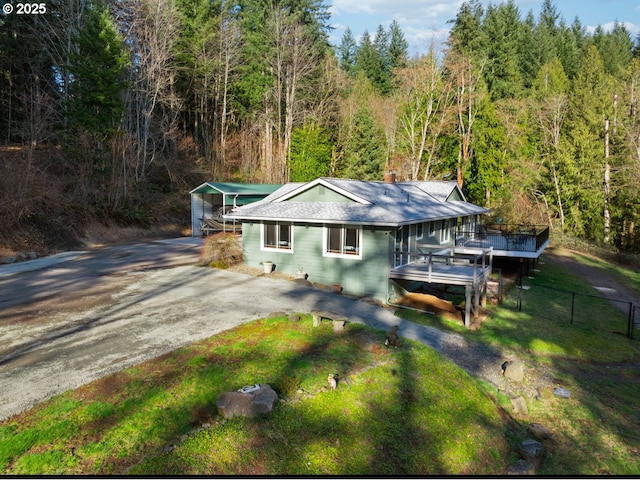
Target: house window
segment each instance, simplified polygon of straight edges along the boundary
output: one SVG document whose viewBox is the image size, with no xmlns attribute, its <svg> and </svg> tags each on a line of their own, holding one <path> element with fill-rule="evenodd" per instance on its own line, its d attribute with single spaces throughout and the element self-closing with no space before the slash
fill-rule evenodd
<svg viewBox="0 0 640 480">
<path fill-rule="evenodd" d="M 441 223 L 440 239 L 440 243 L 448 243 L 450 239 L 450 224 L 448 220 L 442 220 Z"/>
<path fill-rule="evenodd" d="M 324 250 L 323 254 L 326 256 L 340 256 L 361 258 L 362 227 L 356 226 L 334 225 L 327 225 L 324 229 Z"/>
<path fill-rule="evenodd" d="M 434 237 L 436 231 L 435 222 L 429 222 L 428 227 L 428 236 L 430 237 Z"/>
<path fill-rule="evenodd" d="M 424 235 L 424 224 L 421 223 L 416 225 L 416 239 L 418 240 L 423 239 Z"/>
<path fill-rule="evenodd" d="M 264 222 L 262 232 L 262 249 L 267 250 L 280 250 L 290 252 L 292 251 L 293 247 L 292 224 L 288 223 L 272 222 Z"/>
</svg>

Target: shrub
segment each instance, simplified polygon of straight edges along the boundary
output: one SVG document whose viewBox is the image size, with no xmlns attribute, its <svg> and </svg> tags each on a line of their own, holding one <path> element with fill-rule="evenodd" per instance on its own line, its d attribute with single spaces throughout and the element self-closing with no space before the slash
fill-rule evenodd
<svg viewBox="0 0 640 480">
<path fill-rule="evenodd" d="M 229 233 L 218 233 L 207 237 L 203 245 L 200 257 L 200 264 L 209 266 L 213 268 L 218 268 L 225 269 L 242 262 L 242 249 L 237 236 Z"/>
</svg>

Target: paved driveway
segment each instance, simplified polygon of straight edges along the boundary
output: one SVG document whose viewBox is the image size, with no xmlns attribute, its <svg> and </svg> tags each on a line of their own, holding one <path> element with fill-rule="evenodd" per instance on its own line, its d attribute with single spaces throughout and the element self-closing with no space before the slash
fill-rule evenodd
<svg viewBox="0 0 640 480">
<path fill-rule="evenodd" d="M 308 312 L 315 309 L 329 310 L 347 314 L 350 320 L 383 329 L 399 324 L 402 336 L 418 340 L 441 351 L 444 343 L 457 336 L 401 320 L 393 314 L 393 309 L 383 308 L 326 290 L 263 276 L 255 276 L 195 266 L 199 249 L 200 239 L 175 239 L 177 240 L 114 247 L 41 260 L 40 268 L 20 271 L 0 266 L 0 419 L 4 419 L 55 395 L 217 333 L 276 312 Z"/>
</svg>

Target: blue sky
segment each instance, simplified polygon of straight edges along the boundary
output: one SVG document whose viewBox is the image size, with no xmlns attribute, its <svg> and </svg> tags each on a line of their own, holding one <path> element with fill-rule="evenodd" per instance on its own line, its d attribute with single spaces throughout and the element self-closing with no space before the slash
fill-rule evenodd
<svg viewBox="0 0 640 480">
<path fill-rule="evenodd" d="M 447 37 L 450 26 L 446 21 L 454 19 L 463 0 L 328 0 L 334 29 L 330 36 L 331 44 L 338 45 L 345 30 L 349 27 L 357 41 L 366 29 L 373 37 L 380 23 L 387 29 L 393 19 L 397 20 L 409 45 L 410 55 L 426 52 L 432 40 L 439 46 Z M 640 0 L 557 0 L 553 2 L 557 11 L 567 24 L 571 24 L 576 16 L 589 31 L 601 24 L 606 30 L 611 27 L 616 20 L 625 25 L 635 39 L 640 31 Z M 531 9 L 537 18 L 543 0 L 515 0 L 523 20 Z M 485 7 L 491 3 L 497 5 L 504 2 L 500 0 L 486 1 L 481 2 Z"/>
</svg>

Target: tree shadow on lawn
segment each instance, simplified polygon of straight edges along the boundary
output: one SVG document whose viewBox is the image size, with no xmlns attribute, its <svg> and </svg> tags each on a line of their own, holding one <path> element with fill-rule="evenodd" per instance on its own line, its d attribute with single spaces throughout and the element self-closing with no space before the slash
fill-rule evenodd
<svg viewBox="0 0 640 480">
<path fill-rule="evenodd" d="M 508 425 L 503 421 L 492 402 L 466 374 L 432 350 L 407 341 L 398 350 L 384 347 L 384 331 L 353 324 L 340 334 L 334 333 L 329 322 L 313 328 L 309 316 L 297 323 L 275 318 L 252 322 L 68 392 L 0 424 L 12 428 L 14 434 L 28 433 L 32 440 L 7 459 L 12 472 L 35 473 L 184 475 L 189 474 L 277 474 L 350 475 L 501 474 L 506 467 Z M 216 415 L 216 396 L 252 383 L 269 383 L 286 396 L 271 414 L 252 418 L 222 419 Z M 340 383 L 334 392 L 327 384 L 328 373 L 339 373 Z M 41 425 L 46 415 L 50 416 L 47 433 Z M 51 425 L 57 424 L 56 433 L 49 432 Z"/>
<path fill-rule="evenodd" d="M 221 421 L 211 430 L 198 434 L 167 455 L 154 458 L 131 471 L 137 474 L 179 473 L 200 474 L 360 475 L 365 474 L 395 475 L 426 474 L 504 473 L 505 426 L 491 402 L 481 393 L 483 399 L 455 405 L 456 394 L 449 395 L 459 379 L 447 382 L 432 395 L 420 384 L 416 369 L 425 367 L 414 363 L 414 347 L 406 345 L 397 350 L 384 347 L 384 333 L 354 325 L 337 336 L 328 324 L 322 324 L 308 340 L 292 337 L 289 343 L 296 346 L 283 356 L 273 370 L 236 375 L 234 389 L 253 383 L 269 383 L 279 390 L 293 379 L 299 379 L 299 390 L 287 393 L 284 401 L 270 414 L 251 419 L 237 418 Z M 209 449 L 217 450 L 217 454 L 201 454 L 197 462 L 187 453 L 205 440 Z M 261 357 L 255 350 L 228 360 L 239 366 L 246 361 L 260 363 Z M 329 373 L 339 373 L 340 383 L 334 392 L 328 387 L 327 378 Z M 443 402 L 450 413 L 446 418 L 429 417 L 429 408 L 434 416 L 441 411 Z M 481 447 L 472 447 L 473 441 L 485 436 Z M 496 446 L 493 450 L 485 446 L 490 437 Z M 451 371 L 452 365 L 445 361 L 444 373 Z M 456 439 L 456 432 L 467 432 L 464 438 Z M 485 408 L 491 404 L 492 413 Z M 438 354 L 431 352 L 434 361 Z"/>
<path fill-rule="evenodd" d="M 535 376 L 537 368 L 548 371 L 551 383 L 538 399 L 529 402 L 529 422 L 538 422 L 552 429 L 553 441 L 547 442 L 548 452 L 538 473 L 556 475 L 602 474 L 633 475 L 640 471 L 640 463 L 637 455 L 640 438 L 637 427 L 640 408 L 637 393 L 640 387 L 640 372 L 638 365 L 640 354 L 640 343 L 624 335 L 625 319 L 607 299 L 596 297 L 585 280 L 566 267 L 566 262 L 557 261 L 555 256 L 546 256 L 538 271 L 524 281 L 531 289 L 522 293 L 523 303 L 522 312 L 507 315 L 499 327 L 501 338 L 509 341 L 527 357 L 525 361 Z M 585 292 L 584 307 L 576 300 L 573 306 L 571 293 L 561 289 Z M 570 392 L 570 398 L 561 398 L 552 393 L 557 386 Z M 593 271 L 590 276 L 606 275 L 605 271 Z M 570 311 L 574 308 L 574 321 L 570 322 Z M 482 326 L 487 329 L 493 328 L 491 322 Z"/>
</svg>

